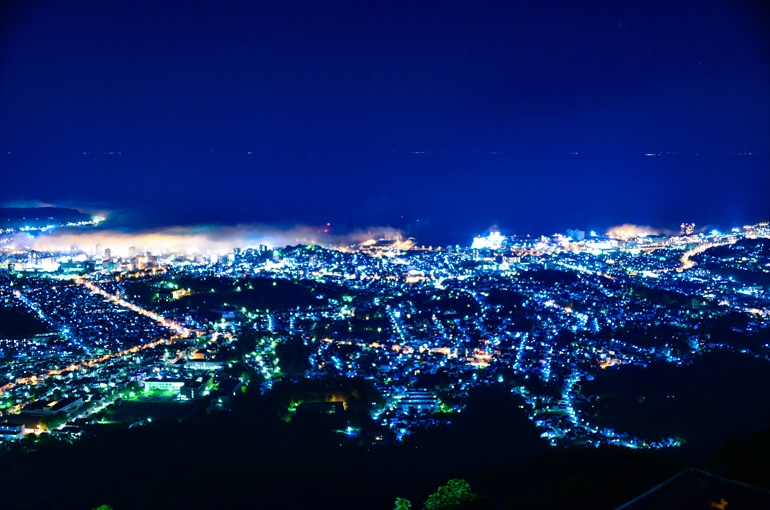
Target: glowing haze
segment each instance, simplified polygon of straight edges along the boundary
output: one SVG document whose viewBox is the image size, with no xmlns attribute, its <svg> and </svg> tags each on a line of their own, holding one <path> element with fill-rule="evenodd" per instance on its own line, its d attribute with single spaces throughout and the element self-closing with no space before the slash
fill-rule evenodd
<svg viewBox="0 0 770 510">
<path fill-rule="evenodd" d="M 630 224 L 625 224 L 611 227 L 607 230 L 607 235 L 612 238 L 620 239 L 662 234 L 669 235 L 674 235 L 675 232 L 665 229 L 657 229 L 653 227 Z"/>
<path fill-rule="evenodd" d="M 388 227 L 373 227 L 339 235 L 330 233 L 328 227 L 298 226 L 285 229 L 262 225 L 170 227 L 132 232 L 113 230 L 98 230 L 80 231 L 64 229 L 32 237 L 22 234 L 16 235 L 15 242 L 16 246 L 26 246 L 38 251 L 67 251 L 73 246 L 86 252 L 94 252 L 98 244 L 102 249 L 110 249 L 114 256 L 128 256 L 130 246 L 134 247 L 137 253 L 208 253 L 225 254 L 236 248 L 250 248 L 262 245 L 273 247 L 301 244 L 315 244 L 327 247 L 347 246 L 371 239 L 387 238 L 391 239 L 401 235 L 401 231 Z"/>
</svg>

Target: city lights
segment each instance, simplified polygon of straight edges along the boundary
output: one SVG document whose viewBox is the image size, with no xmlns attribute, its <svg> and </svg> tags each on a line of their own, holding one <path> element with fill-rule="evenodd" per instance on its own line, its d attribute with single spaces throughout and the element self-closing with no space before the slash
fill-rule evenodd
<svg viewBox="0 0 770 510">
<path fill-rule="evenodd" d="M 84 401 L 77 417 L 104 407 L 88 403 L 102 391 L 104 398 L 149 399 L 147 391 L 120 391 L 130 382 L 177 380 L 175 393 L 151 397 L 189 401 L 211 390 L 198 381 L 225 379 L 224 370 L 235 370 L 232 358 L 226 364 L 216 358 L 239 344 L 241 337 L 258 334 L 260 339 L 236 361 L 245 373 L 261 374 L 260 392 L 270 392 L 275 382 L 298 370 L 311 380 L 332 373 L 375 380 L 385 402 L 370 409 L 373 418 L 387 428 L 379 436 L 402 438 L 418 428 L 437 425 L 463 409 L 458 404 L 437 403 L 435 389 L 421 387 L 424 377 L 443 377 L 450 383 L 443 390 L 458 400 L 474 386 L 501 383 L 525 401 L 529 416 L 552 445 L 615 443 L 633 448 L 671 447 L 681 444 L 673 438 L 641 437 L 604 427 L 589 413 L 592 396 L 581 393 L 580 386 L 606 370 L 658 362 L 684 366 L 705 352 L 724 347 L 698 336 L 696 325 L 712 316 L 740 310 L 757 326 L 770 312 L 763 288 L 718 278 L 705 267 L 720 267 L 712 254 L 740 254 L 746 268 L 765 266 L 761 241 L 770 237 L 770 225 L 758 224 L 725 234 L 667 236 L 634 226 L 611 229 L 605 237 L 592 232 L 588 239 L 575 228 L 566 236 L 506 237 L 495 231 L 475 238 L 469 248 L 419 249 L 412 241 L 370 241 L 340 249 L 297 246 L 280 249 L 238 248 L 220 255 L 145 251 L 122 257 L 105 244 L 90 253 L 74 250 L 43 252 L 8 249 L 2 252 L 2 296 L 31 313 L 58 335 L 55 341 L 26 340 L 0 342 L 14 356 L 0 392 L 0 412 L 20 413 L 33 402 L 29 388 L 46 391 L 88 377 L 101 382 L 67 390 Z M 646 320 L 659 299 L 680 301 L 684 292 L 691 296 L 667 318 L 690 335 L 686 344 L 637 345 L 625 336 L 624 325 Z M 308 354 L 308 367 L 299 369 L 291 351 L 282 351 L 291 338 L 300 338 Z M 254 303 L 291 290 L 297 305 Z M 562 388 L 559 398 L 543 392 L 542 385 Z M 630 294 L 617 291 L 619 283 L 641 289 Z M 193 304 L 209 301 L 202 313 Z M 751 354 L 767 358 L 766 349 Z M 439 408 L 443 418 L 430 417 Z"/>
</svg>

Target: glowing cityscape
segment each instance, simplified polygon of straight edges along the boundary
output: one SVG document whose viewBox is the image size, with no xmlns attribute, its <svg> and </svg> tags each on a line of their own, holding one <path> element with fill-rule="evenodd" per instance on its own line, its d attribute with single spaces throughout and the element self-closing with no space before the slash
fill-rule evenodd
<svg viewBox="0 0 770 510">
<path fill-rule="evenodd" d="M 172 403 L 210 394 L 219 385 L 259 385 L 261 393 L 270 392 L 274 381 L 291 373 L 276 355 L 276 346 L 299 338 L 308 358 L 297 362 L 303 377 L 311 379 L 337 374 L 372 381 L 382 399 L 368 411 L 379 442 L 398 441 L 418 429 L 450 423 L 464 396 L 475 386 L 500 382 L 517 396 L 543 437 L 554 445 L 620 445 L 636 448 L 676 447 L 683 439 L 672 437 L 641 437 L 597 423 L 590 410 L 593 397 L 579 388 L 608 367 L 657 363 L 686 365 L 707 351 L 736 349 L 699 328 L 724 314 L 744 313 L 746 333 L 765 330 L 770 309 L 764 286 L 720 274 L 725 254 L 743 254 L 743 267 L 767 268 L 770 225 L 763 223 L 723 232 L 633 236 L 616 229 L 604 236 L 576 231 L 537 238 L 505 236 L 496 231 L 474 238 L 470 247 L 418 248 L 412 239 L 369 240 L 339 248 L 314 245 L 236 247 L 226 254 L 132 251 L 132 256 L 114 256 L 109 246 L 86 250 L 74 246 L 56 251 L 39 251 L 25 246 L 19 235 L 5 235 L 0 254 L 3 305 L 21 313 L 32 313 L 46 331 L 31 337 L 3 339 L 0 348 L 8 362 L 0 396 L 2 414 L 25 423 L 18 436 L 51 432 L 75 439 L 80 430 L 67 424 L 103 420 L 104 407 L 115 402 L 148 399 L 163 379 L 181 382 L 157 398 Z M 269 289 L 292 282 L 300 291 L 283 304 L 254 305 L 254 284 Z M 679 324 L 672 335 L 635 342 L 628 330 L 650 321 Z M 72 402 L 53 429 L 40 420 L 39 403 Z M 245 335 L 260 336 L 253 349 L 234 361 L 225 355 Z M 770 345 L 764 343 L 743 353 L 770 360 Z M 231 377 L 233 363 L 257 377 Z M 446 385 L 431 388 L 425 379 L 442 374 Z M 658 306 L 663 302 L 682 305 L 663 311 Z M 363 433 L 354 426 L 348 436 Z"/>
<path fill-rule="evenodd" d="M 0 508 L 103 510 L 195 509 L 346 510 L 658 510 L 770 508 L 770 25 L 768 1 L 381 0 L 6 0 L 0 14 Z"/>
</svg>

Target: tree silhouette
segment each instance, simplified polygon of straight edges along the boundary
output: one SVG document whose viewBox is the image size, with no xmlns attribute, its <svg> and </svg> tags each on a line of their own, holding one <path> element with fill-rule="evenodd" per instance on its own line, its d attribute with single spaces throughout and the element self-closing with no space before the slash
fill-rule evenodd
<svg viewBox="0 0 770 510">
<path fill-rule="evenodd" d="M 446 485 L 439 487 L 437 491 L 430 495 L 424 506 L 424 510 L 451 510 L 457 508 L 463 503 L 472 501 L 476 499 L 476 495 L 471 489 L 467 481 L 463 479 L 454 479 L 448 481 Z"/>
<path fill-rule="evenodd" d="M 395 503 L 395 510 L 411 510 L 412 506 L 410 501 L 404 498 L 397 497 Z"/>
</svg>

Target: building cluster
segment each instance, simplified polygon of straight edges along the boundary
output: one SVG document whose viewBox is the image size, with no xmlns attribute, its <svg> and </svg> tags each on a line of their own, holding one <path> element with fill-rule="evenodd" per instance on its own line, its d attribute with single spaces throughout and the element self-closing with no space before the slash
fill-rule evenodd
<svg viewBox="0 0 770 510">
<path fill-rule="evenodd" d="M 413 249 L 413 243 L 370 242 L 340 250 L 301 245 L 272 250 L 265 246 L 235 250 L 225 256 L 134 254 L 122 260 L 100 250 L 98 255 L 9 251 L 0 254 L 0 299 L 8 306 L 22 307 L 48 325 L 49 333 L 21 339 L 0 339 L 7 370 L 0 384 L 0 435 L 17 436 L 13 423 L 24 417 L 52 411 L 83 419 L 117 400 L 178 403 L 211 397 L 210 409 L 226 409 L 242 384 L 256 384 L 266 393 L 280 377 L 324 378 L 331 375 L 369 379 L 383 398 L 369 409 L 375 441 L 399 439 L 421 427 L 449 423 L 474 386 L 502 383 L 518 396 L 522 408 L 552 445 L 618 444 L 636 448 L 675 446 L 673 438 L 640 438 L 591 423 L 592 396 L 581 391 L 581 384 L 610 367 L 658 362 L 686 364 L 704 351 L 730 348 L 770 360 L 770 344 L 747 349 L 711 336 L 709 325 L 733 313 L 745 318 L 731 329 L 749 336 L 768 326 L 770 284 L 746 280 L 743 273 L 770 277 L 770 226 L 761 224 L 729 232 L 697 233 L 688 227 L 678 236 L 604 236 L 573 229 L 563 235 L 535 238 L 506 237 L 497 232 L 476 238 L 471 247 Z M 296 341 L 304 347 L 286 359 L 280 348 Z M 283 300 L 270 304 L 273 286 Z"/>
</svg>

